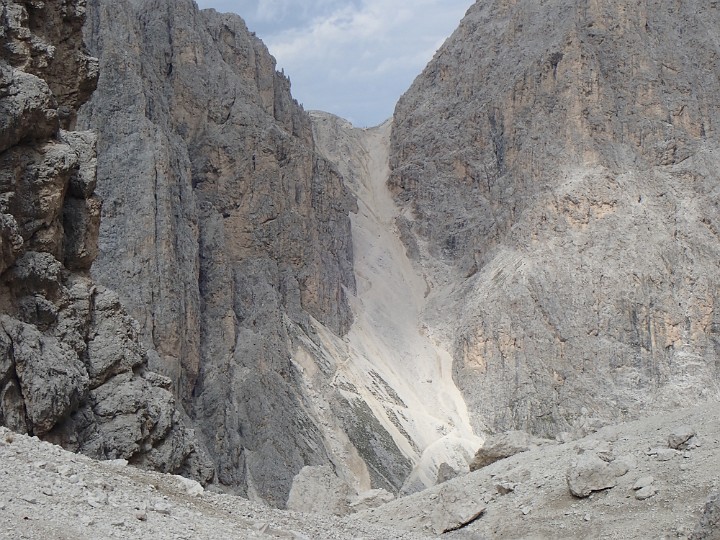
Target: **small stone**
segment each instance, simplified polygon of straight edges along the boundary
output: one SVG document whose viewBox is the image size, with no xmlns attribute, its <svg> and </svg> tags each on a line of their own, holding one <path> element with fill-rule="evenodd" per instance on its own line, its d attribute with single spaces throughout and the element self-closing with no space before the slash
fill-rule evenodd
<svg viewBox="0 0 720 540">
<path fill-rule="evenodd" d="M 652 497 L 657 494 L 658 490 L 652 486 L 646 486 L 636 491 L 635 496 L 636 500 L 645 500 Z"/>
<path fill-rule="evenodd" d="M 154 512 L 165 515 L 170 515 L 171 511 L 170 506 L 166 503 L 158 501 L 153 504 L 152 509 Z"/>
<path fill-rule="evenodd" d="M 688 451 L 693 450 L 700 447 L 701 445 L 699 438 L 697 436 L 694 436 L 680 446 L 679 450 L 682 450 L 688 453 Z"/>
<path fill-rule="evenodd" d="M 446 462 L 442 462 L 438 468 L 436 479 L 436 484 L 441 484 L 447 481 L 457 477 L 460 473 L 450 465 Z"/>
<path fill-rule="evenodd" d="M 253 528 L 262 533 L 266 533 L 269 529 L 270 527 L 268 523 L 264 522 L 260 522 L 255 524 Z"/>
<path fill-rule="evenodd" d="M 72 466 L 68 465 L 60 465 L 57 470 L 58 473 L 63 476 L 68 477 L 72 476 L 75 472 L 75 470 Z"/>
<path fill-rule="evenodd" d="M 609 468 L 614 476 L 619 477 L 623 476 L 629 472 L 630 468 L 627 463 L 619 460 L 616 460 L 609 463 Z"/>
<path fill-rule="evenodd" d="M 135 518 L 140 521 L 147 521 L 147 513 L 144 511 L 138 511 L 136 512 L 135 513 Z"/>
<path fill-rule="evenodd" d="M 589 514 L 585 514 L 584 518 L 584 522 L 585 521 L 587 522 L 591 520 L 591 515 Z"/>
<path fill-rule="evenodd" d="M 526 516 L 530 513 L 531 509 L 530 507 L 522 507 L 521 509 L 521 513 L 525 516 Z"/>
<path fill-rule="evenodd" d="M 108 497 L 107 493 L 96 491 L 89 495 L 87 499 L 88 504 L 94 508 L 102 507 L 108 504 Z"/>
<path fill-rule="evenodd" d="M 8 443 L 13 443 L 15 437 L 13 432 L 7 432 L 5 435 L 5 441 Z"/>
<path fill-rule="evenodd" d="M 439 492 L 437 501 L 429 511 L 430 527 L 437 535 L 460 528 L 478 519 L 486 510 L 485 504 L 479 502 L 472 497 L 468 498 L 466 492 L 460 487 L 451 483 L 445 483 Z"/>
<path fill-rule="evenodd" d="M 662 462 L 669 461 L 673 459 L 677 453 L 677 451 L 672 449 L 658 449 L 655 453 L 657 460 Z"/>
<path fill-rule="evenodd" d="M 654 476 L 645 476 L 638 479 L 634 484 L 632 489 L 636 491 L 648 487 L 654 483 Z"/>
<path fill-rule="evenodd" d="M 508 482 L 502 482 L 504 483 L 499 483 L 495 485 L 496 491 L 501 495 L 506 495 L 514 491 L 516 486 L 515 484 Z"/>
<path fill-rule="evenodd" d="M 200 495 L 204 493 L 204 489 L 200 483 L 194 480 L 190 479 L 177 475 L 173 475 L 174 480 L 179 486 L 182 489 L 189 495 L 194 497 Z"/>
</svg>

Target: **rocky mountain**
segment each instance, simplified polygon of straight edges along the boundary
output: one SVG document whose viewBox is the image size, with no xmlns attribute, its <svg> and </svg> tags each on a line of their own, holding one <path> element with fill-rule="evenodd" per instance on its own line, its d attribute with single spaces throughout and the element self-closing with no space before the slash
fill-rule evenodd
<svg viewBox="0 0 720 540">
<path fill-rule="evenodd" d="M 358 210 L 337 169 L 318 153 L 309 117 L 291 97 L 287 77 L 276 71 L 274 59 L 238 16 L 200 10 L 190 1 L 161 0 L 148 2 L 90 1 L 86 35 L 90 50 L 100 58 L 99 88 L 81 112 L 79 124 L 98 133 L 98 192 L 104 200 L 100 231 L 100 254 L 91 271 L 97 280 L 118 290 L 130 313 L 139 321 L 144 341 L 157 352 L 150 365 L 172 379 L 179 399 L 195 422 L 216 464 L 218 483 L 244 495 L 283 507 L 294 479 L 304 466 L 331 466 L 358 491 L 372 486 L 397 491 L 412 467 L 391 436 L 380 427 L 366 403 L 336 375 L 342 359 L 327 350 L 319 334 L 341 343 L 353 320 L 348 297 L 356 292 L 349 214 Z"/>
<path fill-rule="evenodd" d="M 718 255 L 718 113 L 718 5 L 706 2 L 622 1 L 605 2 L 552 0 L 543 3 L 496 0 L 474 3 L 459 27 L 396 106 L 391 145 L 391 189 L 402 210 L 398 220 L 409 256 L 424 270 L 430 285 L 426 323 L 445 336 L 452 351 L 454 376 L 467 404 L 474 429 L 521 429 L 548 436 L 638 414 L 698 403 L 718 397 Z"/>
<path fill-rule="evenodd" d="M 192 432 L 176 408 L 170 380 L 148 369 L 147 353 L 138 339 L 138 326 L 123 310 L 115 293 L 93 282 L 87 273 L 96 255 L 101 202 L 95 194 L 95 134 L 87 131 L 74 131 L 77 109 L 92 93 L 98 76 L 98 61 L 86 53 L 81 31 L 85 15 L 84 2 L 31 2 L 3 0 L 0 6 L 0 236 L 0 422 L 18 432 L 35 435 L 96 458 L 124 458 L 137 465 L 192 475 L 207 482 L 214 472 Z"/>
<path fill-rule="evenodd" d="M 601 490 L 630 483 L 628 471 L 651 472 L 669 485 L 680 477 L 666 468 L 654 473 L 639 449 L 652 435 L 624 444 L 632 434 L 620 428 L 602 440 L 636 456 L 634 464 L 587 442 L 569 445 L 608 423 L 718 400 L 718 202 L 718 6 L 711 2 L 478 1 L 398 104 L 393 119 L 373 129 L 358 129 L 330 114 L 303 111 L 268 51 L 238 16 L 198 9 L 191 0 L 89 0 L 58 4 L 2 0 L 2 85 L 0 290 L 3 424 L 89 454 L 186 474 L 224 490 L 281 508 L 334 514 L 361 513 L 359 519 L 439 534 L 460 526 L 469 534 L 504 534 L 533 511 L 579 530 L 579 524 L 555 515 L 576 508 L 566 485 L 567 456 L 608 473 Z M 485 454 L 505 458 L 509 439 L 544 447 L 528 456 L 553 472 L 471 471 L 483 461 L 474 454 L 489 433 L 524 430 L 489 439 Z M 697 484 L 717 451 L 711 444 L 683 459 L 703 456 Z M 695 507 L 716 484 L 705 482 L 692 499 Z M 713 422 L 697 419 L 708 437 Z"/>
</svg>

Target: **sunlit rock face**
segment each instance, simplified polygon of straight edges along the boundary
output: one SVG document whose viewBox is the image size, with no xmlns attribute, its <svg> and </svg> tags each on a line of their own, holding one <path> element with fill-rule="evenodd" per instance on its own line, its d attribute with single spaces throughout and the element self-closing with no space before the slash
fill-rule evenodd
<svg viewBox="0 0 720 540">
<path fill-rule="evenodd" d="M 466 399 L 475 428 L 526 429 L 543 436 L 658 409 L 693 403 L 717 395 L 719 329 L 718 286 L 719 235 L 718 50 L 720 11 L 714 3 L 657 1 L 555 1 L 479 1 L 397 105 L 392 133 L 390 186 L 404 213 L 398 220 L 408 252 L 426 273 L 435 307 L 425 316 L 453 342 L 454 376 Z"/>
</svg>

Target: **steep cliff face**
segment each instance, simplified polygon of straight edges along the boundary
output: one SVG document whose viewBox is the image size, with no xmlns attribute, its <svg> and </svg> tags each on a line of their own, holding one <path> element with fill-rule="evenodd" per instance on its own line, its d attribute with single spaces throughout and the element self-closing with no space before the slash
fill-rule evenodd
<svg viewBox="0 0 720 540">
<path fill-rule="evenodd" d="M 475 428 L 523 428 L 550 435 L 602 419 L 633 416 L 645 408 L 673 407 L 717 396 L 720 311 L 718 307 L 719 203 L 718 91 L 720 84 L 718 69 L 720 8 L 714 3 L 657 1 L 609 2 L 554 0 L 543 2 L 495 0 L 475 3 L 460 26 L 397 105 L 391 145 L 391 188 L 403 211 L 396 224 L 405 232 L 405 247 L 433 284 L 426 319 L 453 343 L 455 378 L 466 399 Z"/>
<path fill-rule="evenodd" d="M 291 358 L 299 340 L 308 339 L 315 324 L 342 336 L 352 321 L 345 293 L 354 291 L 349 214 L 357 205 L 334 168 L 316 153 L 309 118 L 289 93 L 290 82 L 275 70 L 275 61 L 238 16 L 198 10 L 191 0 L 155 0 L 144 2 L 93 0 L 86 32 L 90 50 L 100 58 L 99 90 L 81 112 L 81 125 L 98 131 L 98 191 L 105 199 L 100 230 L 100 255 L 92 271 L 95 278 L 119 291 L 131 314 L 139 320 L 144 341 L 158 350 L 150 365 L 170 377 L 186 409 L 197 422 L 216 461 L 220 483 L 283 506 L 293 478 L 303 466 L 329 462 L 326 437 L 318 427 L 317 411 Z"/>
<path fill-rule="evenodd" d="M 85 2 L 31 2 L 2 0 L 0 14 L 0 422 L 16 431 L 33 434 L 97 458 L 124 458 L 140 465 L 193 475 L 207 481 L 213 473 L 177 411 L 167 378 L 147 370 L 147 354 L 138 341 L 136 323 L 127 316 L 114 293 L 93 283 L 87 273 L 96 254 L 101 202 L 95 194 L 95 138 L 92 133 L 72 131 L 78 107 L 89 98 L 97 79 L 97 60 L 85 53 L 81 30 L 85 15 Z"/>
</svg>

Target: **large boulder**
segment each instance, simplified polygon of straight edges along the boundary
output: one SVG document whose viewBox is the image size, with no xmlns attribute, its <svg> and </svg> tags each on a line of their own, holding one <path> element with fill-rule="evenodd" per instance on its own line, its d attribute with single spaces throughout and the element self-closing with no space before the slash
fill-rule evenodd
<svg viewBox="0 0 720 540">
<path fill-rule="evenodd" d="M 470 470 L 474 471 L 491 464 L 497 461 L 531 449 L 543 444 L 551 444 L 553 441 L 538 439 L 523 431 L 510 431 L 503 433 L 491 436 L 486 439 L 482 447 L 478 449 L 470 465 Z"/>
<path fill-rule="evenodd" d="M 697 432 L 691 425 L 683 425 L 677 427 L 672 430 L 668 437 L 668 445 L 671 449 L 682 450 L 686 450 L 692 448 L 694 448 L 697 443 Z"/>
<path fill-rule="evenodd" d="M 593 452 L 586 452 L 581 454 L 573 461 L 566 474 L 566 481 L 571 494 L 577 497 L 583 498 L 588 497 L 591 493 L 615 487 L 617 483 L 617 477 L 623 475 L 628 472 L 628 467 L 610 462 L 603 459 Z"/>
<path fill-rule="evenodd" d="M 335 475 L 331 466 L 305 466 L 294 478 L 286 506 L 290 510 L 312 513 L 343 516 L 349 513 L 349 499 L 351 495 L 351 490 L 347 484 Z"/>
</svg>

